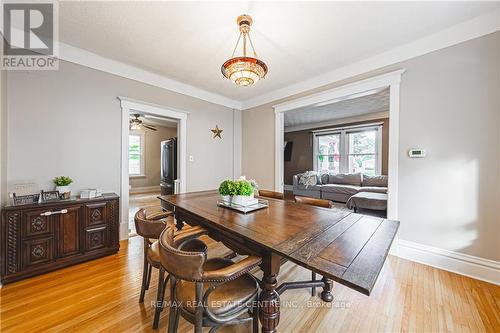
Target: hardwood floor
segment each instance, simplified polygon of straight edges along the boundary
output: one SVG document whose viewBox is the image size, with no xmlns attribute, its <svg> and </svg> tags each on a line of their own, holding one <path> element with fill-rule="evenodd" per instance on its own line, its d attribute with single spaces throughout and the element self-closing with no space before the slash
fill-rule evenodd
<svg viewBox="0 0 500 333">
<path fill-rule="evenodd" d="M 160 209 L 159 202 L 157 198 L 160 194 L 160 192 L 150 192 L 146 193 L 130 194 L 129 197 L 129 228 L 131 233 L 135 233 L 134 216 L 138 209 L 142 208 L 151 209 Z"/>
<path fill-rule="evenodd" d="M 390 256 L 381 273 L 372 295 L 367 297 L 339 284 L 334 285 L 335 301 L 331 304 L 323 303 L 319 297 L 311 297 L 308 290 L 288 290 L 282 297 L 282 308 L 279 332 L 424 332 L 500 332 L 500 287 L 416 263 Z M 142 240 L 138 237 L 133 237 L 128 241 L 123 241 L 118 254 L 4 286 L 0 291 L 1 332 L 143 332 L 153 331 L 151 327 L 153 310 L 151 303 L 155 297 L 157 279 L 155 274 L 143 305 L 138 303 L 142 268 Z M 290 281 L 310 278 L 309 272 L 289 262 L 284 265 L 280 274 L 280 279 Z M 245 332 L 250 330 L 249 326 L 224 327 L 220 332 Z M 165 332 L 168 320 L 168 309 L 162 313 L 159 331 Z M 209 245 L 209 253 L 225 251 L 223 247 L 212 241 Z M 193 327 L 182 319 L 179 332 L 191 332 Z"/>
<path fill-rule="evenodd" d="M 278 332 L 500 332 L 500 287 L 498 286 L 395 257 L 389 256 L 371 296 L 367 297 L 339 284 L 334 284 L 334 302 L 330 304 L 322 302 L 319 297 L 311 297 L 308 290 L 289 290 L 281 297 L 282 305 Z M 142 240 L 138 237 L 133 237 L 126 241 L 122 241 L 120 250 L 117 254 L 4 286 L 0 291 L 0 332 L 151 332 L 153 309 L 151 305 L 155 298 L 157 279 L 156 270 L 143 305 L 138 303 L 142 270 Z M 308 271 L 288 262 L 281 269 L 279 280 L 295 281 L 311 278 Z M 209 250 L 209 256 L 222 255 L 228 251 L 225 247 L 205 237 Z M 220 332 L 250 332 L 250 325 L 221 328 Z M 168 323 L 168 309 L 162 312 L 159 332 L 166 332 Z M 192 326 L 182 319 L 178 332 L 192 332 Z"/>
</svg>

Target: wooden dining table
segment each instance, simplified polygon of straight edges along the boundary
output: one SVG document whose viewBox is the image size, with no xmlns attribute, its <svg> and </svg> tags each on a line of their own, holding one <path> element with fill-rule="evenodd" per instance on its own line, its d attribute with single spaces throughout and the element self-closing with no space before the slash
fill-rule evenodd
<svg viewBox="0 0 500 333">
<path fill-rule="evenodd" d="M 346 209 L 335 209 L 321 208 L 278 199 L 267 199 L 269 207 L 245 214 L 216 204 L 220 195 L 215 191 L 203 191 L 183 194 L 160 196 L 162 209 L 173 210 L 178 228 L 182 228 L 183 224 L 199 225 L 207 229 L 210 237 L 223 243 L 238 254 L 247 255 L 256 255 L 262 257 L 261 268 L 263 272 L 259 302 L 259 317 L 263 332 L 276 332 L 280 316 L 280 294 L 288 289 L 315 286 L 323 287 L 321 298 L 326 301 L 332 301 L 332 280 L 369 296 L 385 261 L 392 243 L 399 227 L 400 222 L 353 213 Z M 287 260 L 323 276 L 319 282 L 307 281 L 281 281 L 278 285 L 280 266 Z"/>
</svg>

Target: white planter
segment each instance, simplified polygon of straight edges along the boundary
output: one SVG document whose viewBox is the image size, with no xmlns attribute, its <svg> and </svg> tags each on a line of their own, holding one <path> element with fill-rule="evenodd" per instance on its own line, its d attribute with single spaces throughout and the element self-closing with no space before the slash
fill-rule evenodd
<svg viewBox="0 0 500 333">
<path fill-rule="evenodd" d="M 232 203 L 235 204 L 243 206 L 248 206 L 256 203 L 256 198 L 255 200 L 253 192 L 250 196 L 235 195 L 232 199 Z"/>
<path fill-rule="evenodd" d="M 62 199 L 69 199 L 71 194 L 71 191 L 70 186 L 56 186 L 56 190 L 60 192 L 59 193 Z"/>
<path fill-rule="evenodd" d="M 232 196 L 228 195 L 221 195 L 222 202 L 223 201 L 227 203 L 231 203 L 232 199 Z"/>
</svg>

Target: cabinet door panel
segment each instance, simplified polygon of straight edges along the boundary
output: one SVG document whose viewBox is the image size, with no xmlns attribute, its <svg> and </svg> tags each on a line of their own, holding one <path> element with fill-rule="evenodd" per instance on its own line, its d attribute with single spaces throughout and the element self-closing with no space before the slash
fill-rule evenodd
<svg viewBox="0 0 500 333">
<path fill-rule="evenodd" d="M 67 213 L 60 215 L 59 220 L 59 237 L 58 241 L 59 253 L 59 257 L 63 257 L 72 255 L 80 253 L 80 223 L 80 207 L 71 207 L 67 209 Z"/>
<path fill-rule="evenodd" d="M 24 265 L 22 266 L 27 267 L 47 263 L 53 261 L 54 257 L 54 245 L 53 238 L 47 238 L 28 240 L 23 242 Z"/>
<path fill-rule="evenodd" d="M 53 228 L 51 216 L 47 216 L 41 215 L 49 210 L 45 209 L 37 209 L 39 210 L 34 210 L 23 212 L 24 230 L 24 236 L 27 237 L 48 235 L 52 233 Z"/>
<path fill-rule="evenodd" d="M 86 226 L 91 226 L 108 223 L 107 222 L 106 202 L 99 202 L 101 203 L 86 204 L 85 207 L 85 218 Z"/>
</svg>

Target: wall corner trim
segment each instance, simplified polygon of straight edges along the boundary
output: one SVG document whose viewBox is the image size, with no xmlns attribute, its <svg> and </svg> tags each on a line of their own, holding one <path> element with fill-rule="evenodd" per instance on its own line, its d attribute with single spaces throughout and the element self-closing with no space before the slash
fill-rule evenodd
<svg viewBox="0 0 500 333">
<path fill-rule="evenodd" d="M 395 255 L 401 258 L 420 263 L 469 277 L 498 285 L 500 285 L 500 262 L 482 258 L 461 253 L 442 249 L 414 242 L 398 239 Z"/>
</svg>

